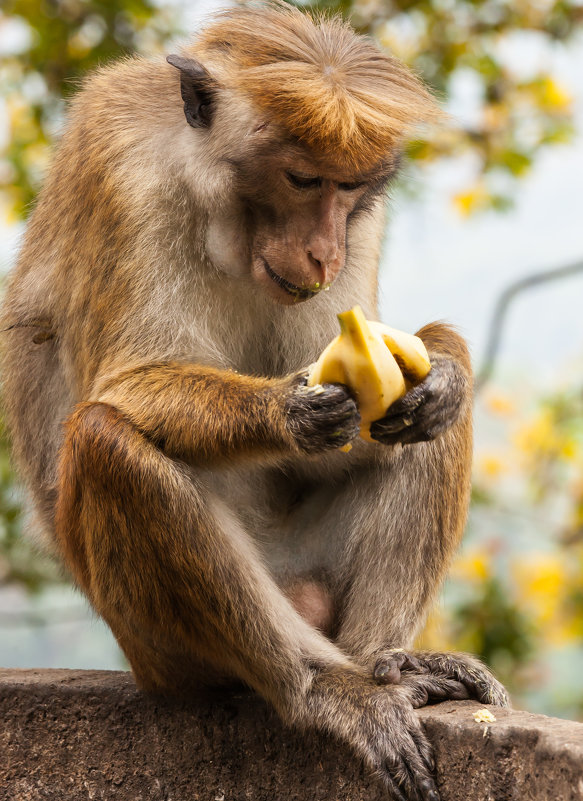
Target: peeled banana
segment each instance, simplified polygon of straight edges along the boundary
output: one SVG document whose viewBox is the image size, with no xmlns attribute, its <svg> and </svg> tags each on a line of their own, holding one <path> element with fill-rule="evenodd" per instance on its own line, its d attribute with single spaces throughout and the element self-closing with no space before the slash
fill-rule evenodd
<svg viewBox="0 0 583 801">
<path fill-rule="evenodd" d="M 409 386 L 418 382 L 426 376 L 431 367 L 425 346 L 419 338 L 374 321 L 367 321 L 359 305 L 338 315 L 341 332 L 325 349 L 310 371 L 308 379 L 308 386 L 326 383 L 341 383 L 347 385 L 355 394 L 361 418 L 360 436 L 364 439 L 373 442 L 370 434 L 370 423 L 383 417 L 391 404 L 405 393 Z"/>
</svg>

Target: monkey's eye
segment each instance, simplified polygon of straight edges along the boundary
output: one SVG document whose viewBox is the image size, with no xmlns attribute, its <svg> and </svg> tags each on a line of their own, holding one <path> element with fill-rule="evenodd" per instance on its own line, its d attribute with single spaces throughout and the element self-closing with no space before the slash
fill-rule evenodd
<svg viewBox="0 0 583 801">
<path fill-rule="evenodd" d="M 317 177 L 306 177 L 297 175 L 290 172 L 286 172 L 286 176 L 289 181 L 295 188 L 302 189 L 309 189 L 319 187 L 321 184 L 321 178 Z"/>
<path fill-rule="evenodd" d="M 347 182 L 343 182 L 338 184 L 339 189 L 343 191 L 354 191 L 364 186 L 366 182 L 364 181 L 360 181 L 358 182 L 349 183 Z"/>
</svg>

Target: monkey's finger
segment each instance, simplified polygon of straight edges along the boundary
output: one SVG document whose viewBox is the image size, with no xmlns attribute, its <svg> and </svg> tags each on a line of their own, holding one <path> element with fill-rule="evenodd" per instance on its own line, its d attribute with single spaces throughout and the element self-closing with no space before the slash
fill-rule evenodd
<svg viewBox="0 0 583 801">
<path fill-rule="evenodd" d="M 315 409 L 331 406 L 351 400 L 354 402 L 352 396 L 344 385 L 338 384 L 328 384 L 311 387 L 300 385 L 296 390 L 295 394 L 299 403 L 305 403 Z"/>
<path fill-rule="evenodd" d="M 370 430 L 371 438 L 385 445 L 404 444 L 415 444 L 415 443 L 432 441 L 439 434 L 433 429 L 426 429 L 424 426 L 415 424 L 408 427 L 404 427 L 398 431 L 386 431 L 382 425 L 372 424 Z"/>
<path fill-rule="evenodd" d="M 291 379 L 291 385 L 295 387 L 302 386 L 306 386 L 311 368 L 311 366 L 298 371 Z"/>
<path fill-rule="evenodd" d="M 431 752 L 431 747 L 421 731 L 417 732 L 417 737 L 413 738 L 410 727 L 400 745 L 400 753 L 393 753 L 388 755 L 385 764 L 387 775 L 394 782 L 410 801 L 439 801 L 439 794 L 433 776 L 428 768 L 429 756 Z"/>
<path fill-rule="evenodd" d="M 432 676 L 428 676 L 424 685 L 428 696 L 428 700 L 431 704 L 446 700 L 468 700 L 470 696 L 468 689 L 463 683 L 455 680 Z"/>
<path fill-rule="evenodd" d="M 432 776 L 435 776 L 436 764 L 433 749 L 429 744 L 423 730 L 411 730 L 411 735 L 416 745 L 418 751 L 427 769 Z"/>
<path fill-rule="evenodd" d="M 389 792 L 392 801 L 409 801 L 399 787 L 396 781 L 394 781 L 390 774 L 385 771 L 381 771 L 381 776 L 380 776 Z"/>
<path fill-rule="evenodd" d="M 398 399 L 390 406 L 382 420 L 388 420 L 410 414 L 415 411 L 426 402 L 430 393 L 429 388 L 429 376 L 424 381 L 418 384 L 411 389 L 404 395 Z"/>
<path fill-rule="evenodd" d="M 476 699 L 480 702 L 486 704 L 493 704 L 501 706 L 509 706 L 509 698 L 504 687 L 492 676 L 488 673 L 475 670 L 462 665 L 455 671 L 456 677 L 466 688 L 468 692 L 468 696 Z"/>
<path fill-rule="evenodd" d="M 489 670 L 477 660 L 462 654 L 444 654 L 428 652 L 421 652 L 420 659 L 431 671 L 431 675 L 452 678 L 463 684 L 469 693 L 469 697 L 474 698 L 482 703 L 506 706 L 510 704 L 508 695 L 502 684 L 491 674 Z"/>
<path fill-rule="evenodd" d="M 387 684 L 398 684 L 401 680 L 401 671 L 406 670 L 423 673 L 428 671 L 416 657 L 405 651 L 393 651 L 381 656 L 377 661 L 374 668 L 373 673 L 374 678 L 380 683 Z"/>
<path fill-rule="evenodd" d="M 432 674 L 416 675 L 409 674 L 402 677 L 402 686 L 407 688 L 409 698 L 414 708 L 419 708 L 428 704 L 448 700 L 467 700 L 470 696 L 468 689 L 461 681 L 447 677 Z"/>
</svg>

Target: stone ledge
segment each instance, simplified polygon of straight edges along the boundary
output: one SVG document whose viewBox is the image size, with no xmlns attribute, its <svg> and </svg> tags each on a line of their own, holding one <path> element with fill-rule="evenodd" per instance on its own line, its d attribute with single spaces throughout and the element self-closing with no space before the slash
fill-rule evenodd
<svg viewBox="0 0 583 801">
<path fill-rule="evenodd" d="M 301 735 L 284 727 L 273 712 L 258 697 L 248 694 L 210 695 L 190 703 L 168 702 L 139 693 L 129 673 L 99 671 L 41 670 L 0 670 L 0 801 L 82 801 L 92 799 L 108 801 L 360 801 L 386 801 L 386 796 L 347 749 L 332 740 L 313 734 Z M 473 702 L 446 702 L 419 712 L 436 752 L 438 780 L 443 801 L 573 801 L 583 800 L 583 724 L 513 711 L 494 709 L 497 721 L 490 725 L 477 724 L 471 714 L 480 706 Z"/>
</svg>

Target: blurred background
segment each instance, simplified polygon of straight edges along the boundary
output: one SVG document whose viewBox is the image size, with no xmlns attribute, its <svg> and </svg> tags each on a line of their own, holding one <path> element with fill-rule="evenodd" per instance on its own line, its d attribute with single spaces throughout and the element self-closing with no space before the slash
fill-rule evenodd
<svg viewBox="0 0 583 801">
<path fill-rule="evenodd" d="M 511 689 L 515 706 L 583 721 L 583 195 L 583 3 L 560 0 L 334 0 L 305 7 L 338 11 L 424 77 L 450 114 L 447 125 L 408 145 L 409 161 L 402 177 L 390 192 L 388 228 L 381 273 L 382 320 L 410 332 L 435 318 L 456 324 L 471 344 L 477 378 L 474 489 L 467 534 L 441 598 L 422 638 L 424 646 L 467 650 L 479 654 Z M 49 160 L 51 142 L 58 136 L 66 102 L 81 76 L 98 63 L 133 52 L 171 52 L 218 3 L 159 0 L 4 0 L 0 14 L 0 263 L 2 277 L 13 263 L 29 212 Z M 18 481 L 11 469 L 5 436 L 0 441 L 0 665 L 8 667 L 126 668 L 113 637 L 53 564 L 21 536 L 26 527 Z"/>
</svg>

